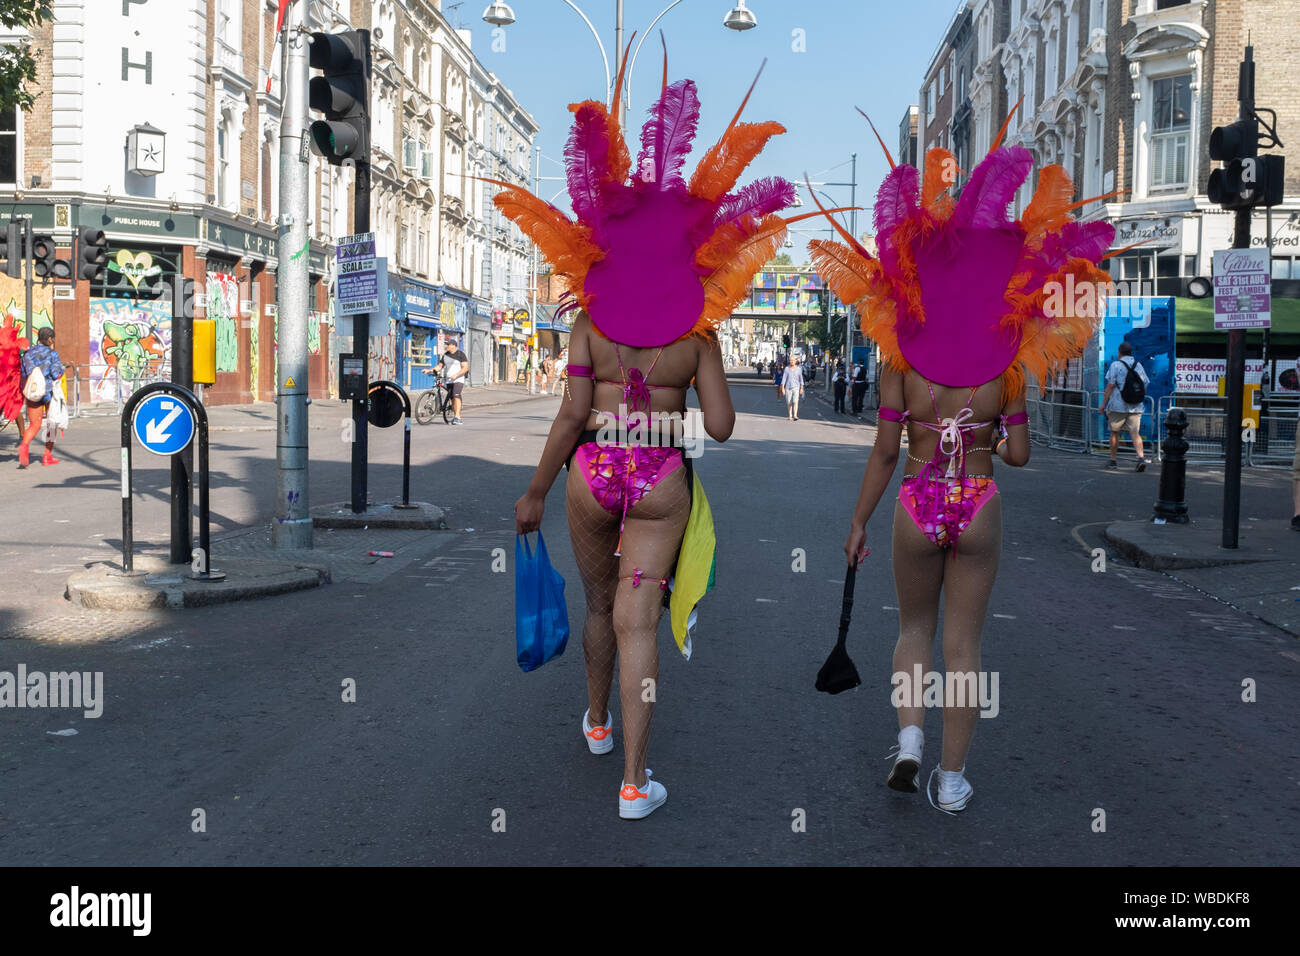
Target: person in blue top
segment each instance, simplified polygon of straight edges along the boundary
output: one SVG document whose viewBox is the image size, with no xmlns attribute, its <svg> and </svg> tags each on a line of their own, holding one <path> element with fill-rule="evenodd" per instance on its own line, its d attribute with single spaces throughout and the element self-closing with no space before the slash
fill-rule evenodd
<svg viewBox="0 0 1300 956">
<path fill-rule="evenodd" d="M 22 371 L 24 386 L 35 368 L 40 368 L 45 380 L 44 398 L 33 401 L 24 397 L 28 422 L 19 447 L 19 468 L 26 468 L 29 463 L 29 445 L 39 432 L 52 397 L 55 384 L 65 373 L 58 353 L 54 349 L 55 335 L 53 327 L 45 327 L 38 331 L 38 344 L 29 349 L 22 357 Z M 46 441 L 46 448 L 42 460 L 42 465 L 54 465 L 60 462 L 53 457 L 53 433 Z"/>
</svg>

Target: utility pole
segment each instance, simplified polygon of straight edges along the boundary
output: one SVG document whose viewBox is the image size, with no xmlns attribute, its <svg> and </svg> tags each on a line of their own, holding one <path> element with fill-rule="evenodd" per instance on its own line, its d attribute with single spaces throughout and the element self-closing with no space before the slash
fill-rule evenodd
<svg viewBox="0 0 1300 956">
<path fill-rule="evenodd" d="M 852 347 L 852 331 L 855 325 L 855 309 L 853 303 L 846 303 L 847 308 L 846 321 L 846 342 L 845 357 L 846 367 L 851 367 Z M 850 230 L 855 240 L 857 239 L 856 220 L 856 153 L 852 153 L 851 158 L 851 193 Z"/>
<path fill-rule="evenodd" d="M 618 69 L 623 52 L 624 20 L 624 0 L 616 0 L 616 10 L 615 75 L 617 81 Z M 621 90 L 619 95 L 620 109 L 617 119 L 620 129 L 626 134 L 627 97 L 621 95 Z"/>
<path fill-rule="evenodd" d="M 538 272 L 538 249 L 534 242 L 531 264 L 531 278 L 530 285 L 531 291 L 530 320 L 532 332 L 528 341 L 529 353 L 527 375 L 529 394 L 535 394 L 537 390 L 537 376 L 532 367 L 538 359 L 536 355 L 537 331 L 537 294 Z M 540 187 L 540 171 L 541 149 L 540 145 L 534 145 L 534 175 L 533 191 L 536 196 Z M 621 25 L 622 0 L 619 0 L 619 21 Z"/>
<path fill-rule="evenodd" d="M 283 100 L 280 140 L 280 193 L 277 290 L 277 475 L 276 516 L 272 526 L 272 546 L 277 549 L 310 549 L 313 545 L 313 527 L 309 512 L 307 407 L 308 399 L 307 323 L 309 310 L 308 155 L 306 140 L 309 43 L 307 29 L 307 0 L 289 3 L 281 36 Z"/>
<path fill-rule="evenodd" d="M 25 317 L 24 336 L 29 341 L 29 348 L 34 341 L 32 334 L 33 304 L 33 276 L 35 264 L 33 249 L 33 231 L 31 218 L 27 216 L 24 220 L 23 230 L 24 238 L 22 255 L 26 265 L 25 278 Z"/>
<path fill-rule="evenodd" d="M 194 442 L 190 442 L 184 450 L 170 456 L 170 488 L 171 528 L 169 561 L 173 564 L 189 564 L 192 559 L 193 538 L 192 531 L 192 477 L 194 469 Z M 194 386 L 193 377 L 193 325 L 195 282 L 181 275 L 178 261 L 177 274 L 173 277 L 172 294 L 172 306 L 171 381 L 192 391 Z M 204 568 L 209 566 L 210 556 L 205 554 L 202 558 Z"/>
</svg>

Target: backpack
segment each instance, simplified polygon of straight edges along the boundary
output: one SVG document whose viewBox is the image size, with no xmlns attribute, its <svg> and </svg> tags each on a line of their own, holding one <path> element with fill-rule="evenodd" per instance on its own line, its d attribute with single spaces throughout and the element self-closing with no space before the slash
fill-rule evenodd
<svg viewBox="0 0 1300 956">
<path fill-rule="evenodd" d="M 1125 366 L 1127 370 L 1125 379 L 1120 390 L 1120 395 L 1124 402 L 1130 405 L 1142 404 L 1146 394 L 1146 387 L 1137 371 L 1137 360 L 1134 359 L 1133 364 Z"/>
<path fill-rule="evenodd" d="M 23 388 L 23 395 L 29 402 L 43 402 L 46 395 L 46 381 L 44 373 L 40 366 L 35 366 L 29 374 Z"/>
</svg>

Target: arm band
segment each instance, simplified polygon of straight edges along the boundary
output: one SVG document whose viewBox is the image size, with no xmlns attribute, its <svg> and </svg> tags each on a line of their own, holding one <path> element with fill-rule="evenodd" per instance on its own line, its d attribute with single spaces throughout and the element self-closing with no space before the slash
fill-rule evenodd
<svg viewBox="0 0 1300 956">
<path fill-rule="evenodd" d="M 1017 425 L 1028 424 L 1029 419 L 1027 412 L 1021 411 L 1008 416 L 1003 417 L 1005 425 Z"/>
<path fill-rule="evenodd" d="M 591 367 L 573 364 L 567 364 L 567 372 L 569 376 L 574 377 L 595 378 L 594 371 Z"/>
<path fill-rule="evenodd" d="M 883 406 L 878 409 L 878 418 L 889 421 L 904 423 L 910 413 L 903 410 L 903 412 L 887 407 Z"/>
</svg>

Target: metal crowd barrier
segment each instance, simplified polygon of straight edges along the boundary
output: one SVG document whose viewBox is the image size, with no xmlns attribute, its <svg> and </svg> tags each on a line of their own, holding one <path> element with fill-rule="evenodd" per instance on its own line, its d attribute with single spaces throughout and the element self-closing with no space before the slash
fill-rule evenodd
<svg viewBox="0 0 1300 956">
<path fill-rule="evenodd" d="M 1300 396 L 1293 393 L 1280 395 L 1275 393 L 1264 400 L 1268 414 L 1261 414 L 1255 441 L 1247 445 L 1248 463 L 1255 468 L 1290 469 L 1296 449 L 1297 433 L 1297 420 L 1300 415 Z"/>
<path fill-rule="evenodd" d="M 1188 444 L 1187 460 L 1221 460 L 1225 459 L 1226 423 L 1226 398 L 1215 396 L 1189 396 L 1168 395 L 1161 397 L 1156 413 L 1159 426 L 1160 443 L 1165 439 L 1163 424 L 1170 408 L 1178 406 L 1187 417 L 1187 426 L 1183 435 Z M 1163 459 L 1163 446 L 1158 444 L 1158 456 Z"/>
<path fill-rule="evenodd" d="M 1094 407 L 1089 391 L 1068 389 L 1043 389 L 1036 385 L 1030 385 L 1026 392 L 1026 409 L 1029 419 L 1030 441 L 1060 450 L 1087 453 L 1091 447 Z"/>
</svg>

